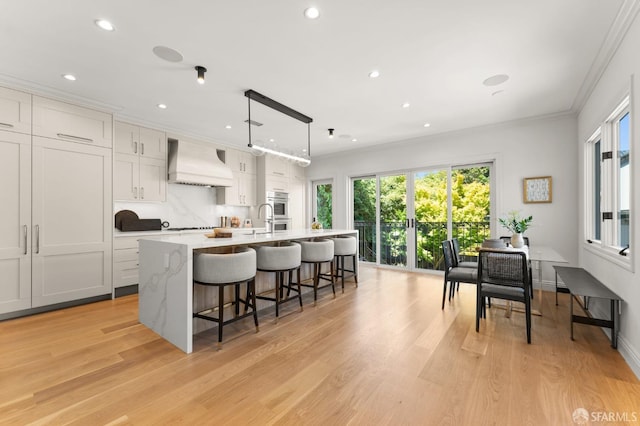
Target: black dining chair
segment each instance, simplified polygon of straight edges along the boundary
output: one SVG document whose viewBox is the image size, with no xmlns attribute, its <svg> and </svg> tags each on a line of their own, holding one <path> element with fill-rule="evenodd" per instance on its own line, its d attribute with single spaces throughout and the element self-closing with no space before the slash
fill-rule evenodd
<svg viewBox="0 0 640 426">
<path fill-rule="evenodd" d="M 479 253 L 477 288 L 476 323 L 476 332 L 479 332 L 480 318 L 486 318 L 485 298 L 495 298 L 525 303 L 527 343 L 531 344 L 531 294 L 529 290 L 529 267 L 526 253 L 518 251 L 493 249 L 481 249 Z"/>
<path fill-rule="evenodd" d="M 447 284 L 449 283 L 449 301 L 454 295 L 454 288 L 456 284 L 461 282 L 475 284 L 477 281 L 477 269 L 455 266 L 454 254 L 453 251 L 451 241 L 447 240 L 442 242 L 443 256 L 445 263 L 445 271 L 442 304 L 442 308 L 443 310 L 447 291 Z"/>
</svg>

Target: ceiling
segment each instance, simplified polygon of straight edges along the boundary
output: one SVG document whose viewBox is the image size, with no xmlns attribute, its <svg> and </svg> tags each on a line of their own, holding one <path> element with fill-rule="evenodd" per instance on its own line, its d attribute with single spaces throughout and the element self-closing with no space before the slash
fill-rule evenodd
<svg viewBox="0 0 640 426">
<path fill-rule="evenodd" d="M 580 106 L 615 45 L 610 41 L 620 22 L 618 15 L 634 0 L 457 0 L 453 1 L 405 0 L 400 1 L 290 0 L 179 1 L 128 0 L 38 0 L 0 1 L 0 82 L 113 111 L 117 118 L 238 147 L 248 146 L 248 100 L 243 93 L 250 88 L 311 117 L 311 155 L 316 156 L 524 118 L 573 112 Z M 277 149 L 299 151 L 307 145 L 307 125 L 251 102 L 252 119 L 266 124 L 254 132 L 253 141 L 273 138 Z M 181 52 L 183 60 L 177 63 L 162 60 L 151 51 L 156 46 L 165 46 Z M 500 85 L 485 86 L 483 80 L 504 73 L 510 78 Z M 93 24 L 99 18 L 110 20 L 117 30 L 108 33 Z M 318 20 L 305 19 L 303 9 L 313 5 L 321 11 Z M 207 67 L 206 84 L 197 85 L 195 65 Z M 67 72 L 76 75 L 74 83 L 60 77 Z M 373 69 L 381 72 L 377 79 L 367 77 Z M 335 128 L 335 138 L 328 139 L 328 128 Z M 156 108 L 159 103 L 167 104 L 167 109 Z"/>
</svg>

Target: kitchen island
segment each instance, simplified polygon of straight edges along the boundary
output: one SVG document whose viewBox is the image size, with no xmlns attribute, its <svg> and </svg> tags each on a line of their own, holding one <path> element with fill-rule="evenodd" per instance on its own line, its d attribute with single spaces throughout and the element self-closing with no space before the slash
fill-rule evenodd
<svg viewBox="0 0 640 426">
<path fill-rule="evenodd" d="M 255 232 L 248 229 L 246 233 L 239 233 L 231 238 L 209 238 L 203 234 L 168 236 L 153 240 L 141 239 L 139 243 L 139 321 L 186 353 L 191 353 L 193 349 L 193 334 L 211 327 L 209 322 L 193 318 L 193 312 L 215 304 L 217 300 L 215 293 L 199 285 L 194 299 L 193 272 L 193 252 L 213 248 L 238 247 L 274 243 L 280 241 L 291 241 L 347 235 L 359 238 L 356 230 L 307 230 L 277 231 L 273 233 Z M 273 287 L 273 274 L 258 272 L 256 276 L 256 288 L 259 293 Z M 303 279 L 310 277 L 309 270 L 302 268 Z M 271 305 L 263 304 L 258 306 L 259 310 Z"/>
</svg>

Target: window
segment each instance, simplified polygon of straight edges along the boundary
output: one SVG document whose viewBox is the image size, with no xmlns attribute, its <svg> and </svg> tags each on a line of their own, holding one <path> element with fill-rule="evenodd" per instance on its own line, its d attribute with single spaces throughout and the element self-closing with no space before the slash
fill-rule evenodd
<svg viewBox="0 0 640 426">
<path fill-rule="evenodd" d="M 324 229 L 332 229 L 332 210 L 333 206 L 332 199 L 332 181 L 315 181 L 313 184 L 313 221 L 321 223 Z"/>
<path fill-rule="evenodd" d="M 585 231 L 586 239 L 591 249 L 604 256 L 609 256 L 624 265 L 630 265 L 629 255 L 630 233 L 631 166 L 630 159 L 630 108 L 628 96 L 610 115 L 587 142 L 585 152 L 585 200 L 586 204 Z"/>
</svg>

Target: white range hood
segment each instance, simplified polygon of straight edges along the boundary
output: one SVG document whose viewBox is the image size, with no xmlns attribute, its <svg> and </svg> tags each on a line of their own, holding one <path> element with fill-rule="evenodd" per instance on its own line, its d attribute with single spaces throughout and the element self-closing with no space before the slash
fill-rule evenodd
<svg viewBox="0 0 640 426">
<path fill-rule="evenodd" d="M 173 140 L 169 139 L 169 146 L 168 183 L 174 183 L 222 187 L 232 186 L 233 179 L 232 170 L 219 159 L 216 147 L 184 140 Z"/>
</svg>

